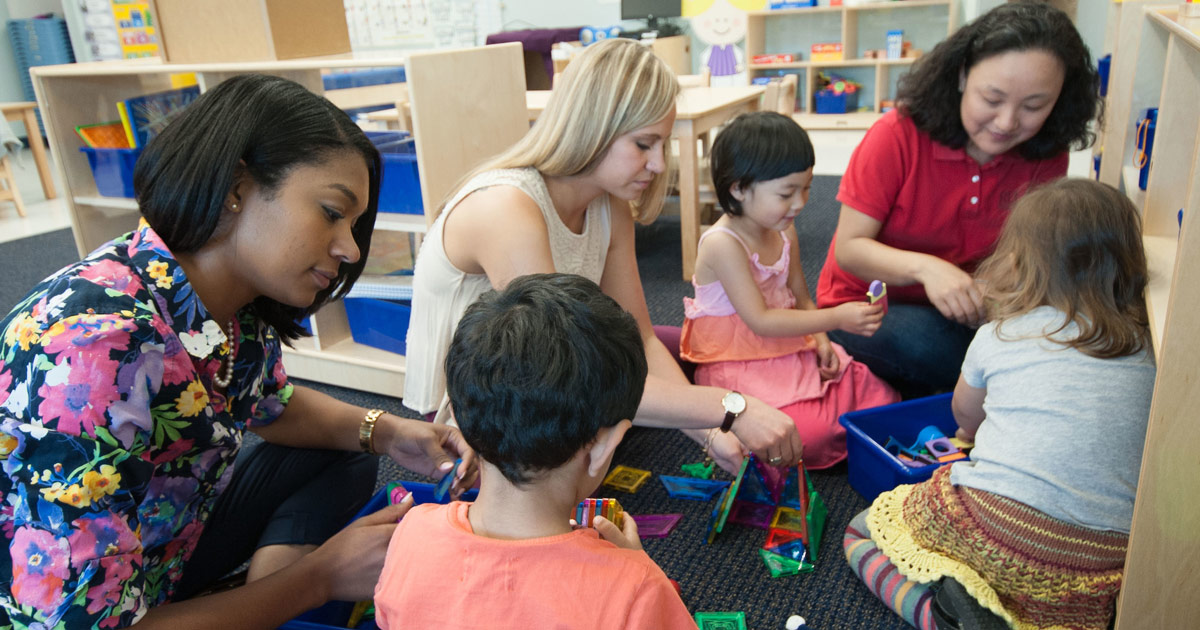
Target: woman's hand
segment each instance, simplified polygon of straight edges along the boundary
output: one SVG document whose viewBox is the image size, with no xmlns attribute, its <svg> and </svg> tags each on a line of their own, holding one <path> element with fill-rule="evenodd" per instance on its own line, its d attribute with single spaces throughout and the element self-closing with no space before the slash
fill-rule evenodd
<svg viewBox="0 0 1200 630">
<path fill-rule="evenodd" d="M 356 520 L 309 554 L 315 567 L 319 567 L 329 587 L 329 600 L 358 601 L 372 598 L 383 567 L 389 542 L 398 522 L 413 505 L 413 498 L 409 494 L 402 501 Z"/>
<path fill-rule="evenodd" d="M 930 255 L 925 262 L 918 279 L 924 287 L 931 304 L 945 317 L 960 324 L 970 326 L 977 325 L 985 321 L 985 312 L 982 297 L 972 277 L 955 265 Z"/>
<path fill-rule="evenodd" d="M 389 456 L 398 464 L 411 471 L 438 478 L 450 471 L 456 458 L 461 458 L 462 462 L 455 473 L 457 478 L 451 488 L 451 495 L 456 498 L 474 485 L 478 476 L 478 469 L 474 451 L 467 444 L 458 429 L 450 426 L 403 418 L 384 414 L 376 428 L 376 437 L 380 452 Z"/>
<path fill-rule="evenodd" d="M 819 373 L 822 380 L 829 380 L 835 378 L 840 371 L 840 360 L 833 348 L 828 336 L 824 334 L 818 334 L 814 336 L 816 343 L 815 351 L 817 356 Z"/>
<path fill-rule="evenodd" d="M 737 474 L 746 455 L 747 451 L 738 438 L 731 432 L 721 432 L 716 429 L 709 429 L 700 435 L 706 435 L 711 431 L 712 439 L 705 456 L 710 457 L 719 467 L 733 475 Z"/>
<path fill-rule="evenodd" d="M 602 516 L 595 516 L 593 520 L 593 526 L 603 539 L 621 548 L 636 550 L 643 550 L 636 523 L 631 514 L 625 513 L 622 528 L 618 528 L 614 523 Z"/>
<path fill-rule="evenodd" d="M 731 431 L 740 441 L 763 461 L 776 466 L 789 466 L 798 464 L 802 454 L 802 444 L 794 423 L 789 416 L 751 396 L 745 396 L 747 408 L 733 423 Z"/>
<path fill-rule="evenodd" d="M 884 314 L 882 303 L 871 304 L 861 301 L 852 301 L 833 307 L 839 323 L 838 328 L 849 333 L 869 337 L 875 333 L 881 325 Z"/>
</svg>

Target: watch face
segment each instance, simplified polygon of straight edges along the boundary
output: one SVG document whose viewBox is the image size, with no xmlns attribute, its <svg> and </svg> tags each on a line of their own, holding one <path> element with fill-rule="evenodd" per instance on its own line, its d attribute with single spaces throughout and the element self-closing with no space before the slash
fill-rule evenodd
<svg viewBox="0 0 1200 630">
<path fill-rule="evenodd" d="M 723 397 L 722 402 L 724 408 L 728 413 L 739 414 L 743 412 L 746 406 L 745 398 L 739 392 L 730 392 Z"/>
</svg>

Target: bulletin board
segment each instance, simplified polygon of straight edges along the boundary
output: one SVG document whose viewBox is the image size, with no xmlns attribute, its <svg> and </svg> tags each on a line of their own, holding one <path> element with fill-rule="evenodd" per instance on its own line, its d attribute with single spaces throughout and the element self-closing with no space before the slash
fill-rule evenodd
<svg viewBox="0 0 1200 630">
<path fill-rule="evenodd" d="M 405 48 L 452 48 L 482 45 L 487 34 L 501 30 L 500 0 L 344 0 L 352 48 L 356 50 L 371 50 Z"/>
</svg>

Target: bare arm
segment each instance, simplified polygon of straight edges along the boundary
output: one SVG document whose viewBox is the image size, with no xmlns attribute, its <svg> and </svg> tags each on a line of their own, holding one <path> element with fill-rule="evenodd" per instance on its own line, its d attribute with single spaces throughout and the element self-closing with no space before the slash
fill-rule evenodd
<svg viewBox="0 0 1200 630">
<path fill-rule="evenodd" d="M 738 315 L 755 334 L 765 337 L 797 337 L 840 328 L 858 334 L 871 334 L 877 329 L 882 318 L 882 305 L 873 306 L 862 302 L 849 303 L 826 309 L 803 309 L 769 308 L 754 279 L 750 263 L 741 244 L 732 235 L 718 232 L 707 237 L 701 245 L 697 259 L 697 282 L 707 282 L 709 278 L 715 278 L 721 285 Z M 811 305 L 797 259 L 792 259 L 794 273 L 789 273 L 789 282 L 793 282 L 792 275 L 800 276 L 799 284 L 803 287 L 805 301 Z M 792 241 L 796 237 L 792 228 Z M 798 247 L 793 253 L 798 255 Z"/>
<path fill-rule="evenodd" d="M 958 432 L 960 438 L 973 440 L 979 427 L 985 419 L 986 415 L 983 409 L 983 404 L 987 390 L 983 388 L 976 388 L 967 384 L 961 374 L 952 396 L 952 412 L 960 428 Z"/>
<path fill-rule="evenodd" d="M 461 457 L 464 461 L 457 471 L 452 493 L 456 496 L 473 484 L 477 473 L 473 452 L 455 427 L 402 418 L 391 414 L 385 414 L 376 421 L 373 441 L 377 452 L 387 454 L 399 464 L 412 471 L 439 478 L 450 468 L 456 458 Z M 360 451 L 359 430 L 367 411 L 312 389 L 296 386 L 292 396 L 280 417 L 270 424 L 251 429 L 266 441 L 290 447 Z"/>
<path fill-rule="evenodd" d="M 537 273 L 551 273 L 555 271 L 547 227 L 537 203 L 523 192 L 513 187 L 497 186 L 476 191 L 461 201 L 446 219 L 443 235 L 443 242 L 447 256 L 454 266 L 467 273 L 486 274 L 494 288 L 501 289 L 516 277 Z"/>
<path fill-rule="evenodd" d="M 842 205 L 835 241 L 836 260 L 845 271 L 864 279 L 878 279 L 896 286 L 923 285 L 932 305 L 947 318 L 962 324 L 976 324 L 984 320 L 983 300 L 971 276 L 953 264 L 932 255 L 898 249 L 881 243 L 876 239 L 882 227 L 881 222 L 847 205 Z"/>
</svg>

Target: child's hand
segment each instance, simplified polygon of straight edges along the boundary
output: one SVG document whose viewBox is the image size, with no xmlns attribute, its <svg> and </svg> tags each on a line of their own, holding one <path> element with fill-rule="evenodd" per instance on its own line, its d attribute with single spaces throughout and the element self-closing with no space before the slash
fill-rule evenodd
<svg viewBox="0 0 1200 630">
<path fill-rule="evenodd" d="M 873 305 L 866 302 L 853 301 L 841 304 L 834 308 L 840 322 L 839 329 L 849 333 L 870 337 L 878 330 L 881 325 L 884 313 L 882 301 Z"/>
<path fill-rule="evenodd" d="M 833 379 L 837 376 L 840 370 L 840 359 L 834 350 L 830 341 L 825 334 L 814 335 L 816 342 L 816 346 L 815 351 L 817 356 L 819 373 L 822 381 Z"/>
<path fill-rule="evenodd" d="M 973 444 L 975 440 L 975 432 L 969 432 L 961 427 L 959 427 L 956 431 L 955 437 L 960 440 L 967 443 Z"/>
<path fill-rule="evenodd" d="M 639 550 L 643 549 L 635 520 L 630 514 L 625 514 L 623 521 L 623 529 L 619 528 L 612 522 L 602 516 L 597 515 L 593 519 L 593 526 L 604 540 L 608 541 L 619 547 L 628 549 Z"/>
</svg>

